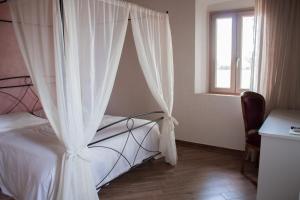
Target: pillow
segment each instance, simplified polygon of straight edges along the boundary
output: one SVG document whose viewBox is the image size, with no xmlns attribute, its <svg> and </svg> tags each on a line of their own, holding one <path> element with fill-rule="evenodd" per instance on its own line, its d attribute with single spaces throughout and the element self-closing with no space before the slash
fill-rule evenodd
<svg viewBox="0 0 300 200">
<path fill-rule="evenodd" d="M 0 132 L 5 132 L 17 129 L 26 128 L 39 125 L 46 124 L 48 123 L 48 120 L 34 116 L 29 113 L 25 112 L 20 112 L 18 113 L 13 113 L 2 115 L 0 115 Z"/>
</svg>

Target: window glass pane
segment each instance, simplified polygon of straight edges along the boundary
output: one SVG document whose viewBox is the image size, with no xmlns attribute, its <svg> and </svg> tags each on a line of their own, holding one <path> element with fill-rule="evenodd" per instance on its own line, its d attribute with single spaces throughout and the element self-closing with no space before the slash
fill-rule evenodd
<svg viewBox="0 0 300 200">
<path fill-rule="evenodd" d="M 232 42 L 232 18 L 230 17 L 228 18 L 220 18 L 216 20 L 216 72 L 216 76 L 215 80 L 216 88 L 230 88 L 231 78 L 231 64 Z"/>
<path fill-rule="evenodd" d="M 243 16 L 242 19 L 242 42 L 241 46 L 242 50 L 240 68 L 241 69 L 240 86 L 241 89 L 250 89 L 251 84 L 252 70 L 253 57 L 254 47 L 254 17 L 252 16 Z"/>
</svg>

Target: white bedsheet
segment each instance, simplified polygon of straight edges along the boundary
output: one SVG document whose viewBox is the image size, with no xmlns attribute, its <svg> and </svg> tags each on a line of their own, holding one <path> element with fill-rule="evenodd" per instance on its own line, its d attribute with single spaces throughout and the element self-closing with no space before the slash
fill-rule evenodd
<svg viewBox="0 0 300 200">
<path fill-rule="evenodd" d="M 37 126 L 28 128 L 13 130 L 6 132 L 0 132 L 0 187 L 3 193 L 13 197 L 18 200 L 42 200 L 51 199 L 55 193 L 54 187 L 57 183 L 57 177 L 60 165 L 60 158 L 63 153 L 63 149 L 57 140 L 48 123 Z M 137 156 L 136 153 L 139 147 L 134 138 L 126 133 L 98 143 L 95 148 L 90 149 L 93 158 L 92 165 L 92 169 L 95 179 L 95 185 L 103 185 L 119 175 L 127 171 L 130 167 L 128 162 L 136 164 L 140 163 L 145 159 L 156 153 L 146 151 L 141 148 Z M 132 132 L 136 139 L 139 143 L 143 142 L 143 147 L 149 150 L 158 151 L 158 142 L 159 130 L 157 125 L 153 127 L 145 140 L 144 137 L 153 125 L 152 123 L 147 126 L 137 129 Z M 108 137 L 126 129 L 126 122 L 104 130 L 97 134 L 94 141 Z M 101 126 L 108 124 L 122 118 L 123 117 L 105 116 Z M 122 157 L 119 160 L 115 166 L 115 164 L 119 157 L 119 155 L 116 151 L 122 152 L 125 143 L 128 137 L 127 144 L 123 154 L 128 160 Z M 147 120 L 135 119 L 135 127 L 148 121 Z M 111 174 L 107 175 L 111 170 Z"/>
</svg>

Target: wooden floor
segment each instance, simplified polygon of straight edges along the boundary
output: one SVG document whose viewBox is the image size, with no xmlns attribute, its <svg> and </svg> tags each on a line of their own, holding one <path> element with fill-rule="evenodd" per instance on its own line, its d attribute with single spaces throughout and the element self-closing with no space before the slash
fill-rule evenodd
<svg viewBox="0 0 300 200">
<path fill-rule="evenodd" d="M 178 143 L 178 150 L 179 159 L 177 167 L 172 167 L 166 164 L 161 160 L 157 160 L 151 161 L 133 170 L 114 181 L 108 186 L 101 190 L 99 195 L 101 200 L 178 200 L 255 200 L 256 196 L 256 187 L 240 174 L 239 170 L 240 166 L 240 153 L 227 150 L 222 150 L 203 146 L 193 145 L 182 143 Z M 8 198 L 0 195 L 0 200 L 8 200 Z M 251 172 L 253 175 L 253 168 Z"/>
</svg>

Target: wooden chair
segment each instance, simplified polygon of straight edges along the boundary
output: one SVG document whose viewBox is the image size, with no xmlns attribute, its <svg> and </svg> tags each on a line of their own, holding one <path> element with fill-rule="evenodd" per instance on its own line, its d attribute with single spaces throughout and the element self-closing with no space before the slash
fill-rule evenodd
<svg viewBox="0 0 300 200">
<path fill-rule="evenodd" d="M 245 175 L 252 182 L 257 185 L 257 181 L 254 180 L 249 177 L 245 174 L 245 161 L 250 149 L 252 149 L 258 152 L 260 151 L 261 140 L 261 136 L 258 133 L 259 128 L 260 128 L 264 121 L 265 113 L 265 100 L 263 96 L 259 94 L 254 92 L 246 91 L 241 94 L 241 101 L 243 117 L 245 129 L 245 145 L 246 143 L 244 157 L 242 158 L 241 173 Z"/>
</svg>

